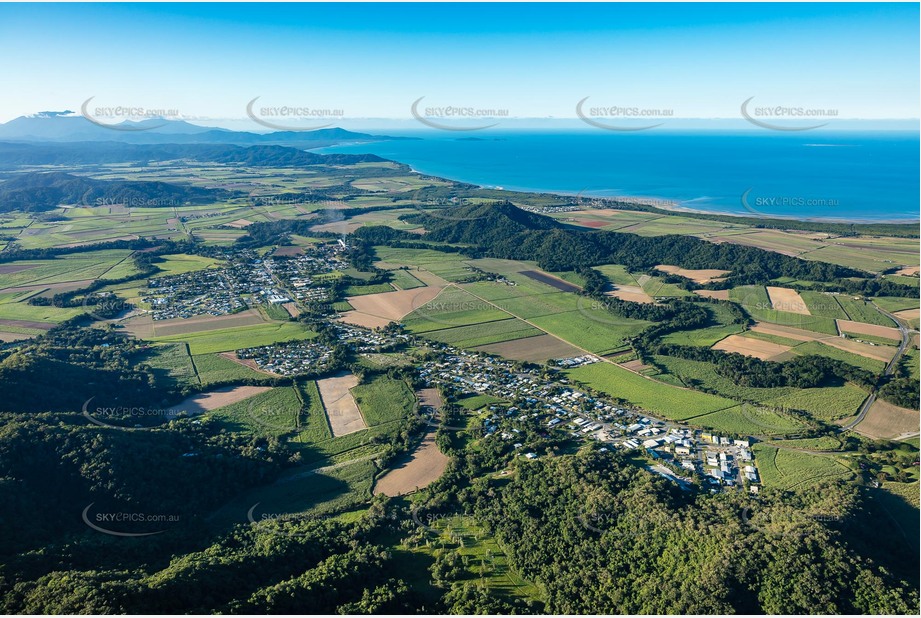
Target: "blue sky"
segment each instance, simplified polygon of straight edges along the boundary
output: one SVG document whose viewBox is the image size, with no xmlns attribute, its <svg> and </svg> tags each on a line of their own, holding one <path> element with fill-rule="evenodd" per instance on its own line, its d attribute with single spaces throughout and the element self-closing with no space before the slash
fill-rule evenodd
<svg viewBox="0 0 921 618">
<path fill-rule="evenodd" d="M 57 5 L 0 5 L 0 85 L 0 122 L 41 110 L 77 109 L 91 95 L 98 104 L 178 110 L 183 115 L 202 118 L 244 118 L 246 102 L 259 95 L 262 103 L 342 110 L 347 117 L 410 118 L 410 103 L 424 95 L 426 103 L 509 110 L 509 116 L 574 118 L 575 103 L 589 95 L 593 104 L 668 109 L 678 118 L 738 118 L 740 103 L 753 95 L 758 103 L 836 109 L 841 118 L 917 118 L 920 106 L 918 4 L 841 4 L 390 4 Z"/>
</svg>

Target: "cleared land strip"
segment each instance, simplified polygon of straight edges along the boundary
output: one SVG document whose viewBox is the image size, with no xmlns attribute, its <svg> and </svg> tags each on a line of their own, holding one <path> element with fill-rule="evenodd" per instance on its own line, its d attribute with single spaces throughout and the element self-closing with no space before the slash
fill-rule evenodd
<svg viewBox="0 0 921 618">
<path fill-rule="evenodd" d="M 766 289 L 770 299 L 772 307 L 774 310 L 805 315 L 812 315 L 808 307 L 805 302 L 797 291 L 792 289 L 772 286 L 767 286 Z"/>
<path fill-rule="evenodd" d="M 839 330 L 843 332 L 874 336 L 901 341 L 901 334 L 898 328 L 893 327 L 889 327 L 847 320 L 837 319 L 836 322 Z"/>
</svg>

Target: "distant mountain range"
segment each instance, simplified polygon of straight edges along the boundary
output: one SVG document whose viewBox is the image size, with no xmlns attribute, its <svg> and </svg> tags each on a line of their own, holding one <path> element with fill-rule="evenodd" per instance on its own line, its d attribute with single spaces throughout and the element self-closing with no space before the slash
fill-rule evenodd
<svg viewBox="0 0 921 618">
<path fill-rule="evenodd" d="M 34 142 L 84 142 L 101 141 L 140 144 L 182 144 L 205 143 L 245 145 L 285 145 L 306 148 L 315 148 L 345 142 L 357 142 L 399 139 L 413 139 L 353 132 L 339 128 L 329 128 L 310 131 L 279 131 L 267 133 L 257 133 L 200 126 L 179 120 L 151 119 L 138 122 L 126 121 L 110 127 L 102 126 L 82 116 L 63 112 L 44 112 L 31 116 L 22 116 L 0 125 L 0 140 Z"/>
<path fill-rule="evenodd" d="M 230 144 L 128 144 L 116 142 L 0 142 L 0 169 L 5 168 L 12 170 L 21 165 L 87 165 L 121 163 L 144 165 L 150 162 L 169 161 L 181 159 L 200 162 L 257 166 L 301 166 L 323 164 L 337 165 L 367 162 L 380 162 L 386 160 L 372 154 L 334 154 L 324 155 L 308 152 L 297 147 L 274 145 L 241 146 Z"/>
</svg>

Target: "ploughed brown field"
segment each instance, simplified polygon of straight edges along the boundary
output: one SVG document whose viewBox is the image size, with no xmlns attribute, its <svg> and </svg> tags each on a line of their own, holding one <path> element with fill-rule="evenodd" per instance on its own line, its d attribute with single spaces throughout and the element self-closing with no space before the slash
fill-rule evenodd
<svg viewBox="0 0 921 618">
<path fill-rule="evenodd" d="M 125 322 L 125 330 L 140 338 L 161 337 L 194 333 L 221 329 L 238 327 L 264 323 L 264 319 L 255 308 L 237 313 L 217 316 L 207 315 L 197 316 L 185 319 L 181 318 L 166 320 L 154 320 L 148 315 L 132 319 Z"/>
<path fill-rule="evenodd" d="M 567 292 L 577 292 L 582 289 L 578 286 L 564 280 L 544 272 L 533 270 L 519 271 L 519 273 L 539 282 L 550 286 L 560 291 Z"/>
<path fill-rule="evenodd" d="M 862 422 L 855 427 L 856 432 L 874 439 L 896 439 L 919 433 L 919 411 L 899 407 L 885 401 L 876 399 Z"/>
<path fill-rule="evenodd" d="M 900 331 L 896 328 L 838 319 L 836 320 L 839 330 L 848 333 L 853 333 L 873 336 L 900 341 L 901 337 Z"/>
<path fill-rule="evenodd" d="M 641 287 L 637 286 L 618 285 L 616 289 L 605 294 L 622 300 L 641 303 L 654 303 L 654 299 L 647 294 Z"/>
<path fill-rule="evenodd" d="M 651 368 L 651 366 L 644 364 L 639 358 L 634 360 L 628 361 L 620 364 L 620 366 L 634 372 L 639 373 L 643 371 Z"/>
<path fill-rule="evenodd" d="M 725 277 L 730 271 L 715 269 L 685 269 L 677 266 L 669 265 L 657 265 L 656 269 L 667 273 L 681 276 L 701 284 L 707 283 Z"/>
<path fill-rule="evenodd" d="M 271 389 L 271 387 L 245 386 L 223 387 L 210 392 L 194 395 L 175 406 L 170 406 L 170 416 L 177 416 L 181 411 L 191 415 L 195 415 L 226 406 L 242 401 Z"/>
<path fill-rule="evenodd" d="M 373 493 L 394 497 L 408 494 L 425 487 L 440 478 L 446 468 L 449 458 L 442 453 L 435 442 L 435 431 L 433 427 L 426 435 L 421 443 L 408 458 L 404 458 L 397 462 L 394 467 L 377 481 Z"/>
<path fill-rule="evenodd" d="M 729 290 L 695 290 L 694 293 L 699 295 L 703 297 L 716 299 L 723 300 L 729 300 Z"/>
<path fill-rule="evenodd" d="M 809 308 L 796 290 L 781 287 L 767 286 L 766 290 L 769 296 L 773 309 L 780 311 L 806 315 L 811 315 Z"/>
<path fill-rule="evenodd" d="M 884 362 L 890 361 L 896 352 L 896 348 L 892 346 L 872 346 L 868 344 L 842 338 L 837 336 L 818 333 L 797 328 L 766 323 L 758 323 L 750 329 L 753 331 L 800 341 L 817 341 L 829 346 Z"/>
<path fill-rule="evenodd" d="M 347 323 L 370 328 L 380 327 L 401 319 L 409 313 L 435 298 L 443 288 L 430 286 L 420 288 L 350 297 L 346 299 L 355 310 L 342 313 L 340 320 Z"/>
<path fill-rule="evenodd" d="M 713 347 L 713 349 L 729 352 L 733 352 L 765 360 L 770 360 L 791 350 L 791 347 L 771 342 L 758 339 L 744 337 L 740 335 L 735 334 L 729 336 L 718 342 Z"/>
<path fill-rule="evenodd" d="M 327 415 L 333 435 L 337 437 L 349 434 L 367 428 L 358 406 L 350 390 L 358 384 L 358 379 L 354 374 L 348 373 L 346 374 L 318 380 L 317 384 L 323 405 Z"/>
<path fill-rule="evenodd" d="M 545 334 L 510 341 L 480 346 L 473 348 L 477 351 L 498 355 L 513 360 L 532 362 L 543 362 L 555 358 L 566 358 L 584 354 L 581 350 L 549 334 Z"/>
</svg>

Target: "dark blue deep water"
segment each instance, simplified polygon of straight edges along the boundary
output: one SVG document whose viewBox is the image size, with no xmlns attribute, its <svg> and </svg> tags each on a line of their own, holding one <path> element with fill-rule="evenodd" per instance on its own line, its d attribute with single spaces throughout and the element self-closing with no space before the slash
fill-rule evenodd
<svg viewBox="0 0 921 618">
<path fill-rule="evenodd" d="M 628 133 L 580 131 L 560 132 L 536 131 L 456 133 L 431 131 L 417 140 L 392 140 L 327 148 L 320 152 L 371 153 L 408 164 L 420 172 L 489 187 L 602 196 L 644 197 L 649 203 L 710 212 L 810 219 L 865 221 L 916 221 L 919 217 L 919 137 L 917 132 L 811 132 L 791 134 L 778 132 L 646 132 Z"/>
</svg>

